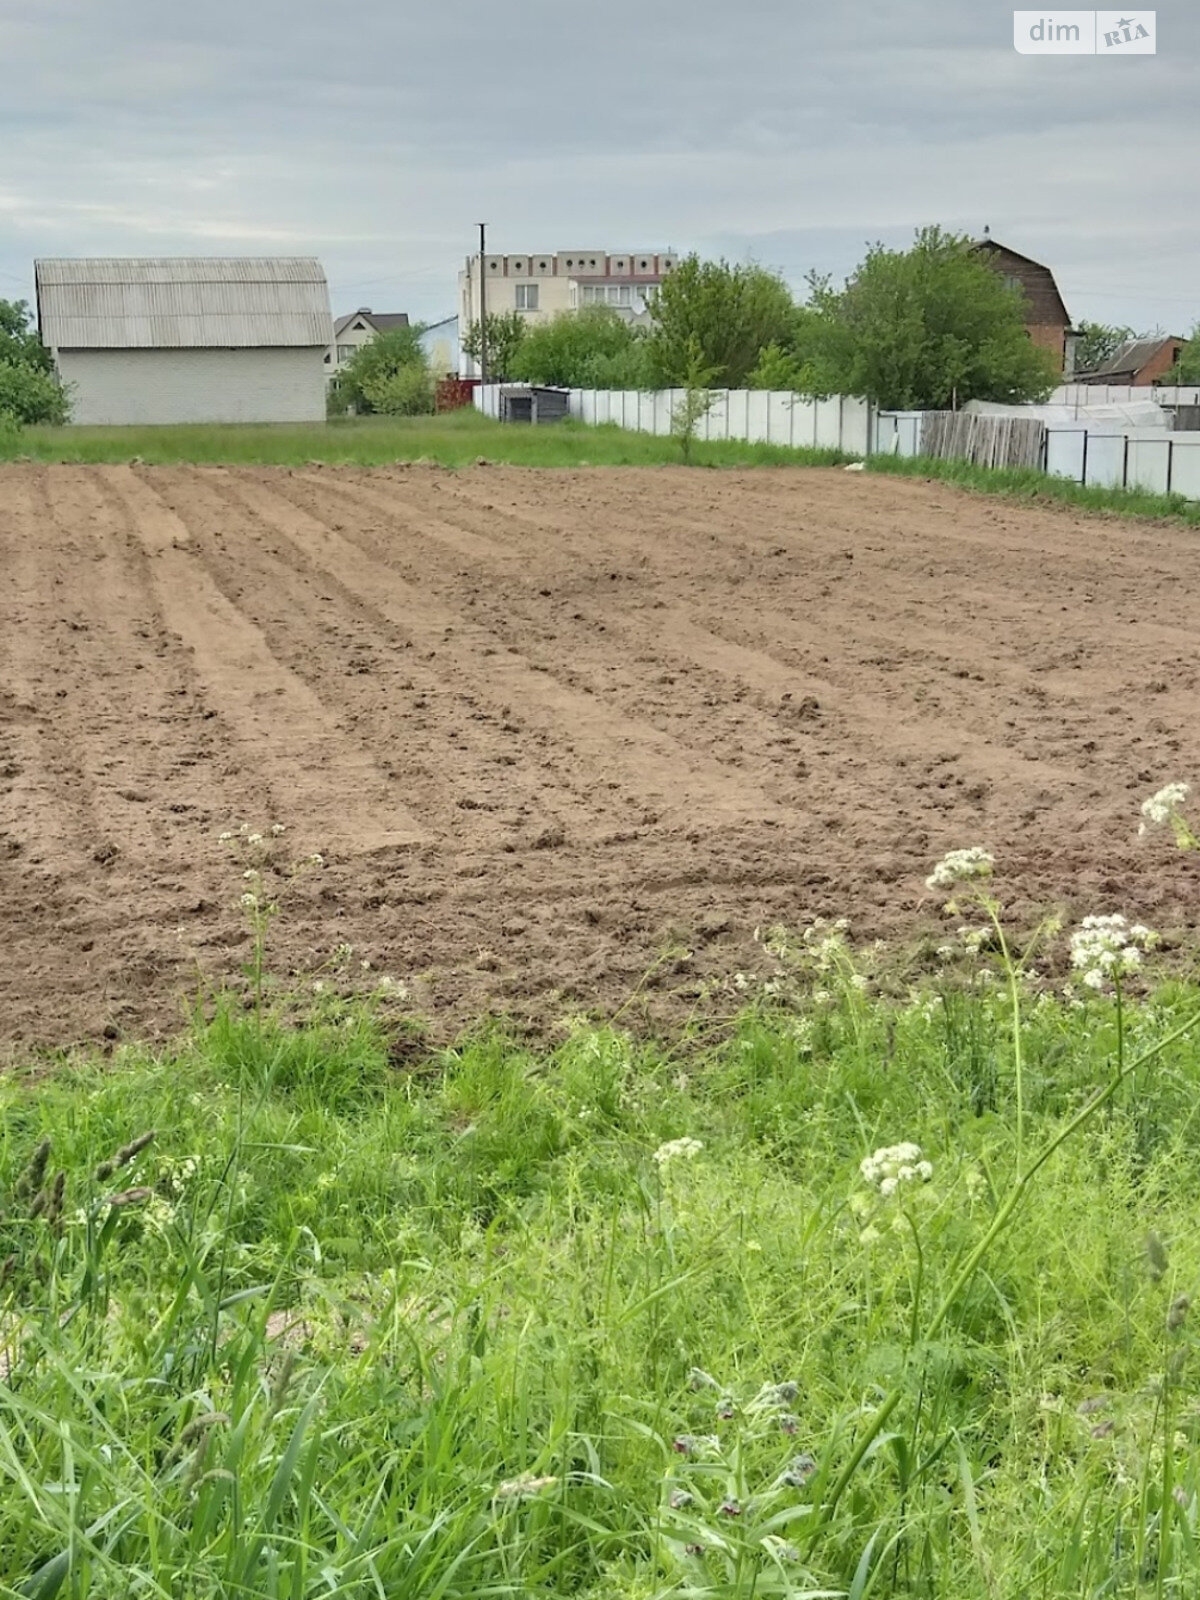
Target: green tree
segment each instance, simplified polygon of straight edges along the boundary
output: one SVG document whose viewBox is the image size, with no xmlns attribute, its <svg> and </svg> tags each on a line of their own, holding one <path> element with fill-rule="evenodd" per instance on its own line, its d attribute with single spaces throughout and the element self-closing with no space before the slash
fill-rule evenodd
<svg viewBox="0 0 1200 1600">
<path fill-rule="evenodd" d="M 714 402 L 711 386 L 715 369 L 705 361 L 698 338 L 693 335 L 690 341 L 683 377 L 684 394 L 673 408 L 671 418 L 671 433 L 679 441 L 684 465 L 690 464 L 692 447 L 699 423 L 708 413 Z"/>
<path fill-rule="evenodd" d="M 487 374 L 489 381 L 496 381 L 510 377 L 515 356 L 527 334 L 527 323 L 518 311 L 503 314 L 489 313 L 486 318 L 487 346 Z M 482 353 L 482 333 L 480 321 L 470 322 L 462 339 L 462 347 L 467 356 L 479 364 Z"/>
<path fill-rule="evenodd" d="M 810 387 L 811 375 L 801 355 L 795 349 L 787 349 L 777 342 L 772 342 L 760 352 L 759 360 L 747 379 L 747 387 L 754 389 L 800 392 L 804 392 Z"/>
<path fill-rule="evenodd" d="M 0 301 L 0 416 L 11 419 L 11 425 L 46 424 L 61 425 L 67 421 L 70 409 L 69 396 L 55 374 L 51 354 L 42 344 L 33 325 L 26 301 Z"/>
<path fill-rule="evenodd" d="M 1176 364 L 1162 381 L 1168 385 L 1191 384 L 1200 384 L 1200 321 L 1193 326 L 1189 340 L 1184 347 Z"/>
<path fill-rule="evenodd" d="M 390 381 L 410 367 L 427 374 L 426 358 L 421 345 L 422 325 L 418 324 L 387 330 L 361 346 L 334 378 L 329 395 L 329 409 L 334 414 L 342 414 L 352 408 L 359 413 L 371 413 L 384 408 L 377 404 L 377 398 L 387 392 Z"/>
<path fill-rule="evenodd" d="M 791 342 L 796 311 L 790 291 L 779 277 L 758 266 L 701 261 L 694 253 L 679 264 L 650 296 L 651 331 L 648 344 L 652 375 L 657 382 L 674 387 L 684 383 L 696 347 L 718 386 L 743 387 L 758 364 L 762 350 L 774 343 L 786 348 Z"/>
<path fill-rule="evenodd" d="M 388 415 L 416 415 L 433 413 L 435 406 L 435 382 L 424 361 L 408 363 L 391 371 L 378 371 L 367 376 L 362 383 L 363 392 L 373 412 Z"/>
<path fill-rule="evenodd" d="M 650 384 L 645 335 L 615 310 L 605 306 L 589 306 L 575 312 L 565 312 L 529 328 L 509 364 L 507 376 L 530 383 L 578 388 L 641 388 Z"/>
<path fill-rule="evenodd" d="M 0 301 L 0 361 L 20 366 L 27 366 L 46 373 L 53 372 L 53 363 L 50 351 L 43 345 L 32 321 L 32 314 L 26 301 Z"/>
<path fill-rule="evenodd" d="M 1076 335 L 1074 371 L 1081 374 L 1093 372 L 1106 363 L 1124 343 L 1138 336 L 1133 329 L 1123 326 L 1109 325 L 1082 320 L 1078 325 Z"/>
<path fill-rule="evenodd" d="M 804 350 L 811 392 L 863 394 L 885 407 L 896 409 L 942 409 L 974 398 L 1011 402 L 1044 400 L 1061 376 L 1051 354 L 1032 343 L 1025 329 L 1023 296 L 972 251 L 970 239 L 930 227 L 919 230 L 909 251 L 894 251 L 875 244 L 841 291 L 834 290 L 828 279 L 809 274 L 810 308 L 816 314 L 804 323 Z"/>
</svg>

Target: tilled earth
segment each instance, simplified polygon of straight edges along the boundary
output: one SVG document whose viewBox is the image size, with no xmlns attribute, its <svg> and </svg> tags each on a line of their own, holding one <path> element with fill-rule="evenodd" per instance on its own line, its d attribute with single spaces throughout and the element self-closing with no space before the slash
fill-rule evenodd
<svg viewBox="0 0 1200 1600">
<path fill-rule="evenodd" d="M 443 1034 L 491 1010 L 539 1027 L 576 1012 L 669 1020 L 689 1012 L 705 979 L 757 968 L 756 927 L 846 915 L 856 938 L 907 940 L 940 922 L 923 877 L 948 847 L 986 843 L 1001 863 L 996 889 L 1017 914 L 1120 910 L 1172 931 L 1192 928 L 1200 902 L 1194 861 L 1137 832 L 1139 800 L 1166 781 L 1198 775 L 1200 540 L 1181 527 L 1026 509 L 912 481 L 831 471 L 535 470 L 149 468 L 0 466 L 0 1044 L 12 1048 L 175 1032 L 197 982 L 237 977 L 248 955 L 241 858 L 220 832 L 283 823 L 265 877 L 281 908 L 269 938 L 272 970 L 337 984 L 394 977 Z M 314 851 L 325 863 L 289 880 L 287 863 Z"/>
</svg>

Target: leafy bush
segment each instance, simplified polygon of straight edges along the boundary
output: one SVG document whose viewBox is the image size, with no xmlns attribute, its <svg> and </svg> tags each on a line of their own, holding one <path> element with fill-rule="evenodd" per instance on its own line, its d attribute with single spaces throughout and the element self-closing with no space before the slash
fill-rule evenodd
<svg viewBox="0 0 1200 1600">
<path fill-rule="evenodd" d="M 39 367 L 9 360 L 0 360 L 0 413 L 9 413 L 19 424 L 63 424 L 68 420 L 70 409 L 69 396 L 53 374 Z"/>
<path fill-rule="evenodd" d="M 351 409 L 361 414 L 382 411 L 400 415 L 394 403 L 378 404 L 376 397 L 396 398 L 390 381 L 409 367 L 417 369 L 428 383 L 427 365 L 421 342 L 422 324 L 387 330 L 360 347 L 348 363 L 336 376 L 330 388 L 328 407 L 331 414 L 340 415 Z M 432 389 L 428 406 L 412 406 L 415 411 L 432 410 Z M 409 384 L 407 392 L 411 396 L 416 387 L 415 382 Z"/>
<path fill-rule="evenodd" d="M 576 312 L 561 313 L 548 321 L 529 328 L 509 363 L 509 376 L 525 382 L 579 388 L 645 388 L 652 382 L 644 332 L 607 306 L 588 306 Z"/>
<path fill-rule="evenodd" d="M 653 326 L 648 345 L 654 379 L 663 385 L 684 385 L 696 343 L 705 366 L 713 370 L 716 386 L 743 388 L 765 348 L 773 343 L 786 346 L 791 343 L 796 313 L 791 293 L 782 279 L 760 267 L 703 261 L 693 254 L 674 268 L 651 298 L 650 309 Z"/>
<path fill-rule="evenodd" d="M 50 352 L 42 343 L 32 323 L 32 314 L 26 301 L 0 301 L 0 362 L 8 362 L 37 369 L 46 373 L 53 373 L 53 362 Z"/>
<path fill-rule="evenodd" d="M 489 381 L 515 376 L 514 359 L 526 336 L 526 322 L 516 310 L 503 314 L 489 313 L 486 318 L 487 352 L 487 376 Z M 463 351 L 473 362 L 480 363 L 483 351 L 483 329 L 476 319 L 468 325 L 462 340 Z"/>
<path fill-rule="evenodd" d="M 46 423 L 57 425 L 67 422 L 70 408 L 69 397 L 56 377 L 50 352 L 43 346 L 35 329 L 26 301 L 0 301 L 0 415 L 7 414 L 18 424 Z"/>
<path fill-rule="evenodd" d="M 807 362 L 814 392 L 866 395 L 888 409 L 942 409 L 974 398 L 1012 402 L 1045 400 L 1060 375 L 1051 354 L 1031 342 L 1025 327 L 1024 297 L 974 252 L 969 239 L 931 227 L 920 230 L 911 249 L 899 252 L 875 245 L 840 292 L 827 280 L 811 274 L 809 316 L 800 324 L 796 354 Z"/>
<path fill-rule="evenodd" d="M 433 378 L 425 365 L 413 363 L 399 368 L 389 373 L 383 372 L 371 374 L 362 383 L 363 392 L 373 411 L 381 414 L 401 416 L 431 414 L 435 407 L 435 387 Z"/>
</svg>

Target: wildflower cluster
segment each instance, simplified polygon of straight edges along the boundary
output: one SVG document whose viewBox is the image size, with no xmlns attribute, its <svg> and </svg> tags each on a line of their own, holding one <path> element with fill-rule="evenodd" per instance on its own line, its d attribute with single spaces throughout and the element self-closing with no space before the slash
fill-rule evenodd
<svg viewBox="0 0 1200 1600">
<path fill-rule="evenodd" d="M 978 846 L 949 851 L 926 879 L 926 887 L 932 890 L 949 888 L 962 881 L 991 877 L 994 865 L 994 857 L 985 849 Z"/>
<path fill-rule="evenodd" d="M 493 1500 L 520 1499 L 533 1497 L 556 1485 L 558 1481 L 557 1475 L 536 1476 L 526 1471 L 514 1479 L 503 1481 L 494 1489 Z"/>
<path fill-rule="evenodd" d="M 907 1142 L 887 1147 L 880 1147 L 859 1165 L 862 1178 L 885 1199 L 893 1197 L 902 1185 L 929 1182 L 933 1174 L 932 1163 L 922 1158 L 922 1148 L 914 1143 Z"/>
<path fill-rule="evenodd" d="M 683 1137 L 660 1144 L 653 1155 L 653 1159 L 662 1170 L 674 1162 L 682 1160 L 691 1161 L 703 1148 L 703 1143 L 691 1137 Z"/>
<path fill-rule="evenodd" d="M 798 1381 L 767 1381 L 752 1395 L 740 1399 L 702 1369 L 692 1368 L 688 1387 L 694 1392 L 711 1391 L 717 1425 L 732 1424 L 718 1435 L 681 1433 L 669 1442 L 677 1461 L 665 1475 L 663 1487 L 665 1548 L 680 1562 L 698 1558 L 732 1571 L 751 1561 L 763 1572 L 800 1559 L 798 1550 L 777 1532 L 796 1515 L 796 1491 L 806 1491 L 820 1470 L 817 1457 L 810 1449 L 796 1453 L 795 1437 L 802 1427 L 795 1410 L 802 1395 Z M 787 1455 L 775 1455 L 778 1444 L 783 1444 Z M 749 1464 L 762 1461 L 758 1471 Z"/>
<path fill-rule="evenodd" d="M 1142 821 L 1139 826 L 1139 835 L 1145 836 L 1150 827 L 1171 826 L 1180 849 L 1196 848 L 1200 845 L 1183 815 L 1182 808 L 1190 792 L 1189 784 L 1183 782 L 1173 782 L 1164 786 L 1141 804 Z"/>
<path fill-rule="evenodd" d="M 1071 936 L 1071 961 L 1083 984 L 1096 990 L 1102 990 L 1110 983 L 1137 971 L 1141 965 L 1143 952 L 1153 947 L 1158 936 L 1141 924 L 1130 925 L 1121 914 L 1104 916 L 1087 916 Z"/>
</svg>

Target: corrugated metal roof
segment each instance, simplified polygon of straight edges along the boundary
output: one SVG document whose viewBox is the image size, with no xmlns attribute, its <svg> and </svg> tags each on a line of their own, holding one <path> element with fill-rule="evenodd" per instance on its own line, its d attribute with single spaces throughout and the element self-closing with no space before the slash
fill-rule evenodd
<svg viewBox="0 0 1200 1600">
<path fill-rule="evenodd" d="M 106 258 L 41 260 L 34 263 L 39 326 L 44 343 L 54 349 L 217 348 L 324 346 L 332 342 L 332 323 L 327 282 L 319 262 L 313 258 Z"/>
<path fill-rule="evenodd" d="M 1147 338 L 1134 339 L 1121 344 L 1109 359 L 1087 376 L 1096 377 L 1126 372 L 1137 373 L 1153 359 L 1165 345 L 1181 344 L 1187 341 L 1170 336 L 1152 336 Z"/>
</svg>

